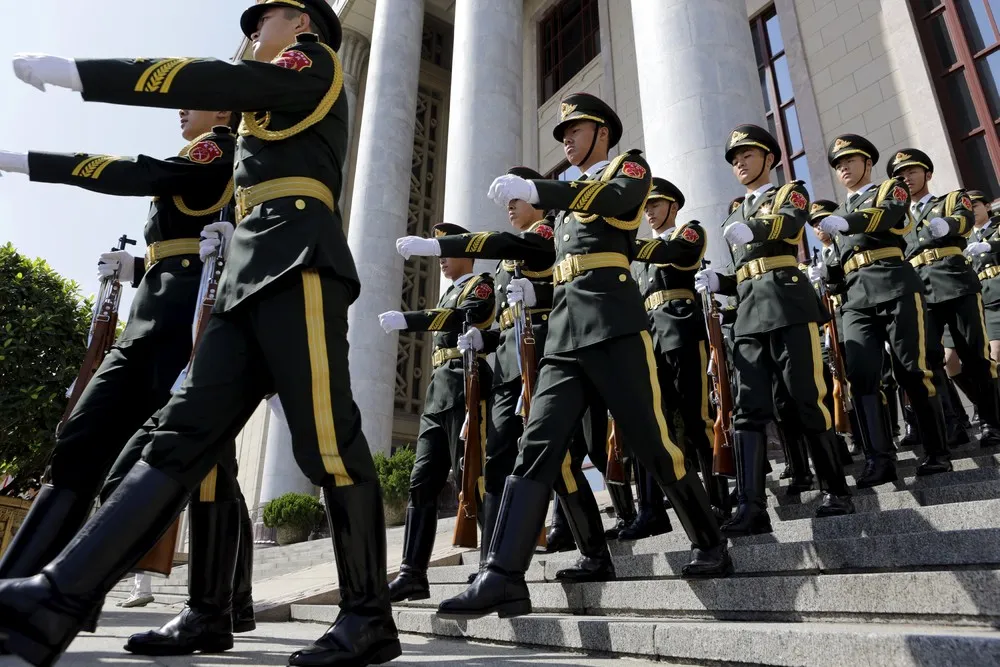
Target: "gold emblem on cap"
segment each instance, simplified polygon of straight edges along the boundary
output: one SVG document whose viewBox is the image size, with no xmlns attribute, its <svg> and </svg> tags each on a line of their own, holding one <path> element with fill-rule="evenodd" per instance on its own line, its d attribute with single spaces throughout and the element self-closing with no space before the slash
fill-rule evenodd
<svg viewBox="0 0 1000 667">
<path fill-rule="evenodd" d="M 750 135 L 747 133 L 734 130 L 731 136 L 730 142 L 730 146 L 734 146 L 739 142 L 747 138 Z"/>
<path fill-rule="evenodd" d="M 810 209 L 810 213 L 815 213 L 820 211 L 823 210 L 823 206 L 817 203 L 813 203 Z"/>
<path fill-rule="evenodd" d="M 840 150 L 851 146 L 851 142 L 848 140 L 843 138 L 839 138 L 835 141 L 833 149 L 835 152 Z"/>
<path fill-rule="evenodd" d="M 438 228 L 437 227 L 434 231 L 435 237 L 442 237 L 447 235 L 446 231 L 442 229 Z"/>
<path fill-rule="evenodd" d="M 909 160 L 913 157 L 912 156 L 903 152 L 898 152 L 895 156 L 894 160 L 897 162 L 901 162 Z"/>
<path fill-rule="evenodd" d="M 577 106 L 576 104 L 570 104 L 564 101 L 561 105 L 560 110 L 561 120 L 565 120 L 568 116 L 576 110 Z"/>
</svg>

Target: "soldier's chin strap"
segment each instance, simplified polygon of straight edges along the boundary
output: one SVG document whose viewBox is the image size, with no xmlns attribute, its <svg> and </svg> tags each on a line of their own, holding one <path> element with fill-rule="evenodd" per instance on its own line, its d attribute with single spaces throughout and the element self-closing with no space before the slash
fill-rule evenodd
<svg viewBox="0 0 1000 667">
<path fill-rule="evenodd" d="M 762 166 L 756 177 L 750 183 L 756 183 L 762 177 L 764 173 L 767 168 L 766 159 L 768 155 L 773 155 L 771 152 L 767 152 L 762 163 Z"/>
<path fill-rule="evenodd" d="M 595 130 L 590 148 L 587 153 L 584 157 L 578 164 L 586 164 L 596 146 L 598 135 L 600 128 L 605 125 L 602 123 L 595 122 Z"/>
</svg>

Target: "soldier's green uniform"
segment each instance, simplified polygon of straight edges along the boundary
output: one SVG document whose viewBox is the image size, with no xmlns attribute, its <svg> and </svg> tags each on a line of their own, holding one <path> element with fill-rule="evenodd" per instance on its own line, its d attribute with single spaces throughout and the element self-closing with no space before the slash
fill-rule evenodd
<svg viewBox="0 0 1000 667">
<path fill-rule="evenodd" d="M 938 387 L 943 401 L 946 394 L 939 389 L 944 382 L 944 347 L 941 340 L 946 329 L 950 336 L 950 342 L 962 363 L 962 372 L 953 378 L 976 405 L 983 425 L 981 442 L 985 447 L 1000 444 L 1000 395 L 996 390 L 997 368 L 990 355 L 981 284 L 976 272 L 963 253 L 974 228 L 973 202 L 964 190 L 955 190 L 943 196 L 928 195 L 911 206 L 913 225 L 904 236 L 906 258 L 915 268 L 925 287 L 928 313 L 927 327 L 929 340 L 934 344 L 928 346 L 928 363 L 934 370 L 941 368 Z M 911 148 L 903 148 L 887 164 L 887 176 L 897 178 L 906 167 L 920 167 L 927 174 L 933 173 L 933 162 L 924 152 Z M 947 225 L 947 233 L 939 237 L 932 235 L 928 222 L 942 219 Z M 962 409 L 960 404 L 951 406 L 953 411 Z"/>
<path fill-rule="evenodd" d="M 841 262 L 830 268 L 829 277 L 832 283 L 844 282 L 843 328 L 846 370 L 866 452 L 867 470 L 858 479 L 859 489 L 896 480 L 893 447 L 887 426 L 880 390 L 883 353 L 886 341 L 891 349 L 894 376 L 915 407 L 922 442 L 929 457 L 918 468 L 918 475 L 950 470 L 944 443 L 944 416 L 927 361 L 927 314 L 922 283 L 914 268 L 904 260 L 905 236 L 912 224 L 908 216 L 909 194 L 905 186 L 895 179 L 889 179 L 879 184 L 871 183 L 849 197 L 822 225 L 838 216 L 846 222 L 846 230 L 833 234 Z M 831 168 L 844 156 L 858 155 L 874 164 L 879 160 L 876 147 L 862 137 L 850 134 L 837 137 L 829 146 L 828 157 Z"/>
<path fill-rule="evenodd" d="M 32 181 L 69 184 L 112 196 L 153 196 L 145 228 L 146 256 L 134 259 L 133 284 L 137 289 L 125 329 L 82 394 L 77 405 L 59 433 L 48 464 L 47 478 L 22 529 L 0 562 L 0 579 L 34 575 L 62 550 L 84 522 L 98 494 L 104 500 L 141 455 L 144 440 L 132 437 L 170 397 L 170 389 L 191 356 L 191 329 L 202 270 L 198 247 L 201 228 L 217 219 L 231 204 L 233 194 L 232 171 L 236 140 L 229 127 L 220 126 L 188 143 L 176 157 L 160 160 L 142 154 L 134 158 L 81 153 L 71 154 L 29 152 L 29 175 Z M 253 629 L 253 612 L 249 576 L 253 555 L 252 525 L 237 480 L 235 443 L 231 437 L 219 447 L 219 464 L 212 474 L 211 491 L 192 505 L 192 609 L 216 617 L 212 630 L 216 647 L 233 642 L 229 606 L 242 619 L 241 630 Z M 236 599 L 224 581 L 232 582 L 234 569 L 238 574 Z M 213 581 L 212 595 L 206 595 L 205 580 Z M 218 556 L 206 561 L 204 551 L 218 552 Z"/>
<path fill-rule="evenodd" d="M 76 61 L 85 100 L 169 108 L 230 109 L 244 112 L 236 154 L 236 223 L 215 309 L 186 380 L 166 405 L 142 458 L 94 517 L 40 577 L 0 582 L 0 632 L 7 648 L 37 663 L 56 657 L 78 632 L 81 618 L 158 539 L 217 460 L 219 446 L 236 435 L 267 393 L 278 392 L 290 427 L 297 462 L 312 482 L 322 487 L 333 539 L 341 596 L 338 621 L 313 645 L 290 656 L 292 666 L 351 661 L 359 665 L 385 662 L 401 654 L 388 597 L 384 519 L 380 488 L 349 383 L 346 311 L 361 290 L 333 193 L 340 192 L 347 147 L 348 102 L 341 92 L 343 74 L 336 53 L 342 35 L 339 21 L 326 0 L 272 0 L 250 7 L 240 21 L 246 35 L 253 33 L 262 14 L 276 7 L 307 11 L 317 34 L 303 34 L 270 63 L 185 58 Z"/>
<path fill-rule="evenodd" d="M 537 207 L 560 210 L 554 226 L 557 263 L 554 268 L 555 291 L 545 350 L 517 465 L 505 488 L 487 567 L 464 594 L 441 603 L 438 613 L 447 617 L 476 617 L 495 612 L 505 615 L 529 614 L 531 607 L 524 576 L 545 514 L 546 498 L 559 473 L 576 426 L 594 394 L 608 406 L 632 453 L 657 476 L 694 545 L 696 559 L 684 569 L 687 575 L 718 575 L 731 569 L 724 538 L 719 532 L 706 495 L 695 474 L 687 471 L 683 450 L 669 438 L 645 308 L 629 269 L 636 250 L 636 233 L 651 185 L 650 169 L 638 151 L 630 150 L 578 181 L 529 180 L 538 196 Z M 576 93 L 562 100 L 560 121 L 553 134 L 560 141 L 567 125 L 585 120 L 595 124 L 590 151 L 578 162 L 582 164 L 592 155 L 599 134 L 606 126 L 611 147 L 621 138 L 621 123 L 610 107 L 591 95 Z"/>
<path fill-rule="evenodd" d="M 405 312 L 406 331 L 433 331 L 432 373 L 427 389 L 416 446 L 416 460 L 411 476 L 404 532 L 403 554 L 399 575 L 389 584 L 392 602 L 408 599 L 425 599 L 428 595 L 427 572 L 436 534 L 438 498 L 447 481 L 449 470 L 453 471 L 456 487 L 461 489 L 462 461 L 465 445 L 460 436 L 466 413 L 465 377 L 462 352 L 457 348 L 458 339 L 469 319 L 479 329 L 488 329 L 494 321 L 496 302 L 493 280 L 488 274 L 476 275 L 470 273 L 458 279 L 443 293 L 435 309 Z M 486 427 L 489 422 L 488 403 L 493 374 L 483 355 L 479 355 L 479 378 L 481 390 L 480 414 L 482 446 L 486 445 Z M 458 234 L 467 231 L 457 225 L 443 223 L 434 226 L 435 235 Z"/>
<path fill-rule="evenodd" d="M 735 433 L 740 507 L 731 521 L 723 525 L 723 532 L 734 535 L 772 532 L 764 492 L 767 423 L 776 417 L 774 382 L 781 384 L 779 393 L 794 407 L 781 413 L 785 427 L 803 434 L 826 495 L 816 514 L 820 517 L 854 512 L 838 455 L 832 417 L 825 403 L 827 388 L 822 370 L 823 364 L 819 327 L 828 318 L 809 280 L 798 267 L 797 254 L 807 216 L 809 196 L 802 182 L 794 181 L 778 188 L 769 187 L 752 192 L 724 223 L 724 231 L 736 274 L 719 274 L 719 292 L 740 298 L 734 330 L 733 362 L 738 383 L 733 421 Z M 726 146 L 725 161 L 732 162 L 736 152 L 749 147 L 780 159 L 780 147 L 767 131 L 752 124 L 735 127 Z M 749 232 L 749 241 L 735 242 L 738 228 Z M 793 439 L 788 447 L 799 446 Z"/>
<path fill-rule="evenodd" d="M 988 340 L 1000 340 L 1000 279 L 1000 219 L 992 217 L 981 227 L 975 228 L 969 238 L 969 242 L 981 242 L 990 244 L 989 251 L 973 254 L 970 258 L 971 265 L 981 283 Z M 989 201 L 981 191 L 969 190 L 968 194 L 973 201 L 980 201 L 989 207 Z"/>
<path fill-rule="evenodd" d="M 659 383 L 667 405 L 676 410 L 682 418 L 686 454 L 699 466 L 712 505 L 722 517 L 730 514 L 728 489 L 725 479 L 712 475 L 712 450 L 714 438 L 714 421 L 711 415 L 707 372 L 709 356 L 707 333 L 701 301 L 694 291 L 694 275 L 700 268 L 707 245 L 706 232 L 697 220 L 676 225 L 658 238 L 637 240 L 637 251 L 630 271 L 641 293 L 652 331 Z M 650 476 L 644 470 L 638 481 L 645 486 L 640 505 L 640 520 L 655 521 L 657 517 L 666 517 L 662 493 L 645 479 Z M 649 200 L 662 199 L 682 208 L 685 200 L 679 189 L 667 180 L 655 176 Z M 644 536 L 639 524 L 635 532 L 623 531 L 625 540 Z"/>
</svg>

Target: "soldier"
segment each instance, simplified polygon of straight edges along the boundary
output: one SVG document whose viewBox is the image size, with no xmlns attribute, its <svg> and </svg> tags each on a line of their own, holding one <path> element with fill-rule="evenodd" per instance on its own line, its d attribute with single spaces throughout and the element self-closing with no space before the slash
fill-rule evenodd
<svg viewBox="0 0 1000 667">
<path fill-rule="evenodd" d="M 846 370 L 866 452 L 866 469 L 856 482 L 861 489 L 897 480 L 895 458 L 883 401 L 879 393 L 884 345 L 890 344 L 894 376 L 914 405 L 922 442 L 927 455 L 917 468 L 917 475 L 928 475 L 952 470 L 945 448 L 944 416 L 927 361 L 926 309 L 922 284 L 913 267 L 903 259 L 904 236 L 912 227 L 908 217 L 909 191 L 898 181 L 891 178 L 877 185 L 871 181 L 872 166 L 878 161 L 878 150 L 864 137 L 850 134 L 837 137 L 829 147 L 828 158 L 847 194 L 846 202 L 819 222 L 820 228 L 833 237 L 840 255 L 840 265 L 829 266 L 828 283 L 844 283 L 843 322 Z"/>
<path fill-rule="evenodd" d="M 717 515 L 725 518 L 730 514 L 728 485 L 725 479 L 712 475 L 712 444 L 714 440 L 714 424 L 709 405 L 707 332 L 701 305 L 694 292 L 694 274 L 700 269 L 707 242 L 704 229 L 696 220 L 677 225 L 676 218 L 685 201 L 683 193 L 672 183 L 662 178 L 652 177 L 652 189 L 645 206 L 645 217 L 655 237 L 637 241 L 636 259 L 632 264 L 632 274 L 642 294 L 653 337 L 659 383 L 667 405 L 674 406 L 682 418 L 686 453 L 695 459 Z M 671 528 L 660 490 L 654 477 L 642 469 L 637 482 L 642 485 L 639 515 L 631 526 L 620 532 L 619 539 L 632 540 L 669 532 Z"/>
<path fill-rule="evenodd" d="M 64 183 L 107 194 L 125 196 L 154 195 L 145 229 L 146 257 L 134 257 L 125 250 L 102 253 L 98 268 L 102 280 L 114 275 L 138 288 L 125 329 L 83 394 L 57 437 L 47 470 L 47 478 L 20 532 L 0 563 L 0 578 L 33 576 L 63 549 L 85 520 L 96 497 L 107 498 L 141 454 L 143 441 L 129 438 L 169 399 L 171 387 L 191 355 L 191 329 L 201 275 L 199 234 L 217 235 L 230 224 L 216 221 L 232 202 L 236 113 L 181 110 L 181 132 L 187 143 L 177 157 L 161 161 L 144 155 L 131 159 L 100 155 L 31 152 L 26 155 L 0 153 L 0 170 L 21 171 L 37 182 Z M 169 641 L 173 652 L 188 653 L 209 648 L 222 651 L 232 646 L 234 629 L 244 632 L 255 627 L 250 587 L 253 555 L 252 525 L 237 482 L 235 442 L 231 439 L 220 448 L 223 453 L 209 493 L 200 495 L 190 509 L 191 555 L 190 599 L 181 619 L 184 639 L 173 633 Z M 234 572 L 238 574 L 234 598 Z"/>
<path fill-rule="evenodd" d="M 939 343 L 946 328 L 950 336 L 950 344 L 960 361 L 960 372 L 952 377 L 977 407 L 982 425 L 981 446 L 1000 445 L 1000 396 L 996 388 L 997 368 L 991 358 L 983 308 L 982 287 L 974 270 L 963 254 L 974 227 L 975 216 L 972 201 L 964 190 L 956 190 L 944 196 L 935 196 L 928 191 L 933 175 L 933 162 L 924 152 L 913 148 L 903 148 L 889 162 L 886 170 L 888 178 L 902 178 L 909 190 L 914 227 L 905 235 L 907 258 L 922 280 L 927 294 L 928 337 L 938 343 L 927 348 L 936 356 L 927 360 L 932 368 L 941 368 L 941 380 L 948 381 L 944 378 L 945 348 Z M 952 401 L 952 410 L 965 412 L 960 402 Z"/>
<path fill-rule="evenodd" d="M 496 612 L 505 617 L 531 613 L 531 602 L 524 578 L 545 513 L 549 491 L 558 476 L 577 423 L 594 394 L 606 404 L 634 455 L 655 474 L 667 493 L 694 546 L 692 561 L 683 569 L 684 576 L 719 576 L 733 570 L 725 542 L 717 527 L 702 485 L 686 468 L 684 452 L 669 438 L 646 313 L 628 267 L 635 252 L 635 236 L 651 186 L 649 167 L 638 151 L 630 150 L 608 162 L 608 150 L 620 140 L 623 126 L 611 108 L 593 95 L 577 93 L 563 99 L 553 137 L 562 142 L 568 160 L 584 173 L 577 181 L 528 180 L 512 175 L 499 176 L 490 187 L 489 196 L 502 205 L 519 198 L 540 208 L 560 210 L 554 225 L 556 256 L 562 258 L 554 268 L 555 293 L 543 360 L 516 468 L 506 482 L 487 566 L 465 593 L 440 603 L 439 616 L 461 618 L 478 617 Z"/>
<path fill-rule="evenodd" d="M 1000 361 L 1000 280 L 996 280 L 1000 273 L 1000 225 L 995 217 L 991 219 L 988 199 L 981 191 L 969 190 L 968 194 L 973 203 L 973 209 L 975 216 L 975 227 L 965 251 L 982 285 L 982 297 L 984 302 L 987 333 L 990 344 L 991 356 L 994 362 Z"/>
<path fill-rule="evenodd" d="M 770 171 L 782 152 L 769 132 L 754 125 L 740 125 L 731 133 L 725 156 L 740 184 L 746 188 L 746 201 L 727 218 L 723 232 L 730 249 L 736 275 L 727 275 L 708 269 L 698 272 L 695 283 L 700 290 L 739 296 L 738 314 L 734 327 L 734 364 L 739 385 L 735 398 L 734 424 L 738 470 L 739 507 L 732 520 L 721 526 L 725 535 L 742 535 L 772 532 L 765 499 L 766 424 L 776 416 L 772 385 L 777 382 L 797 409 L 783 411 L 796 421 L 795 430 L 802 434 L 826 494 L 816 513 L 817 518 L 854 513 L 839 457 L 832 417 L 825 403 L 827 388 L 823 378 L 819 326 L 827 319 L 816 294 L 799 268 L 796 257 L 808 210 L 808 194 L 799 180 L 776 189 L 769 181 Z"/>
<path fill-rule="evenodd" d="M 18 77 L 42 89 L 48 83 L 81 91 L 85 100 L 144 106 L 233 109 L 244 112 L 236 153 L 236 222 L 215 309 L 186 379 L 165 407 L 142 456 L 117 489 L 65 549 L 34 578 L 0 581 L 0 635 L 6 648 L 36 664 L 49 664 L 67 647 L 103 596 L 163 533 L 218 458 L 218 447 L 239 431 L 265 395 L 277 391 L 291 430 L 296 459 L 311 481 L 322 488 L 332 535 L 341 593 L 341 611 L 334 625 L 313 645 L 290 656 L 289 665 L 369 664 L 390 661 L 401 652 L 388 598 L 384 518 L 378 481 L 350 387 L 347 346 L 347 308 L 358 296 L 360 286 L 333 193 L 339 192 L 347 144 L 348 102 L 341 93 L 342 73 L 336 51 L 342 38 L 339 20 L 326 0 L 270 0 L 245 10 L 240 25 L 252 42 L 255 62 L 228 63 L 211 59 L 68 60 L 49 56 L 17 56 L 14 65 Z"/>
<path fill-rule="evenodd" d="M 403 330 L 433 332 L 433 371 L 427 389 L 416 448 L 416 461 L 411 474 L 409 496 L 404 532 L 403 556 L 398 576 L 388 585 L 392 602 L 425 599 L 430 596 L 427 572 L 436 534 L 437 514 L 437 499 L 446 483 L 449 469 L 454 471 L 456 486 L 461 487 L 461 461 L 464 449 L 461 433 L 466 411 L 463 353 L 456 345 L 469 316 L 477 329 L 487 329 L 493 324 L 496 305 L 493 281 L 488 274 L 476 275 L 473 271 L 473 259 L 441 258 L 441 274 L 453 283 L 442 295 L 435 309 L 409 312 L 389 311 L 379 315 L 379 320 L 386 333 Z M 435 237 L 443 237 L 447 234 L 464 234 L 468 231 L 457 225 L 442 223 L 434 226 Z M 479 365 L 480 381 L 485 389 L 492 385 L 492 373 L 482 354 Z M 487 413 L 480 416 L 484 424 L 488 423 Z M 484 390 L 482 400 L 487 402 L 488 396 Z"/>
<path fill-rule="evenodd" d="M 514 304 L 521 303 L 530 309 L 538 357 L 542 357 L 552 305 L 554 249 L 552 220 L 544 218 L 544 211 L 519 198 L 507 203 L 509 218 L 520 234 L 490 232 L 468 233 L 452 225 L 452 235 L 429 239 L 412 236 L 399 239 L 396 246 L 403 256 L 422 255 L 502 259 L 497 271 L 500 330 L 471 331 L 459 338 L 459 347 L 471 347 L 484 352 L 496 352 L 496 368 L 486 443 L 484 516 L 481 567 L 485 566 L 505 480 L 514 468 L 518 451 L 518 441 L 523 431 L 523 420 L 517 409 L 522 392 L 522 378 L 520 354 L 514 328 Z M 604 540 L 602 519 L 590 485 L 580 468 L 588 446 L 584 439 L 594 444 L 592 457 L 603 474 L 607 459 L 605 440 L 607 429 L 607 408 L 601 404 L 590 406 L 556 480 L 557 506 L 571 533 L 570 549 L 575 538 L 581 552 L 581 559 L 575 566 L 558 571 L 555 578 L 564 581 L 601 581 L 614 578 L 614 567 Z M 542 179 L 541 175 L 528 168 L 515 166 L 507 173 L 523 178 Z M 632 501 L 612 498 L 616 508 Z"/>
</svg>

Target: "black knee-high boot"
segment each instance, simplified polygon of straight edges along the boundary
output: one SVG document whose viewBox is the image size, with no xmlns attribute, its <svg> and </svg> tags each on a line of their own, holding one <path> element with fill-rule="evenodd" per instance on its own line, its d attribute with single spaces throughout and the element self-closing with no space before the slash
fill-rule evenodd
<svg viewBox="0 0 1000 667">
<path fill-rule="evenodd" d="M 254 548 L 253 527 L 245 501 L 241 494 L 239 500 L 240 522 L 239 547 L 233 584 L 233 633 L 243 633 L 253 631 L 256 627 L 252 594 L 252 587 L 254 556 Z"/>
<path fill-rule="evenodd" d="M 427 572 L 436 534 L 437 510 L 435 505 L 416 507 L 410 504 L 406 511 L 402 560 L 399 573 L 389 585 L 391 601 L 396 602 L 404 600 L 420 600 L 429 598 L 429 585 L 427 579 Z"/>
<path fill-rule="evenodd" d="M 727 536 L 735 536 L 768 533 L 773 531 L 767 509 L 763 463 L 766 458 L 766 439 L 763 433 L 756 431 L 736 431 L 735 436 L 737 467 L 737 486 L 739 494 L 739 506 L 733 518 L 722 525 L 722 533 Z"/>
<path fill-rule="evenodd" d="M 565 509 L 567 521 L 581 555 L 575 564 L 556 573 L 556 580 L 571 582 L 589 582 L 614 580 L 615 572 L 596 499 L 583 472 L 575 469 L 576 491 L 559 496 L 560 502 Z M 556 488 L 565 486 L 561 484 Z"/>
</svg>

